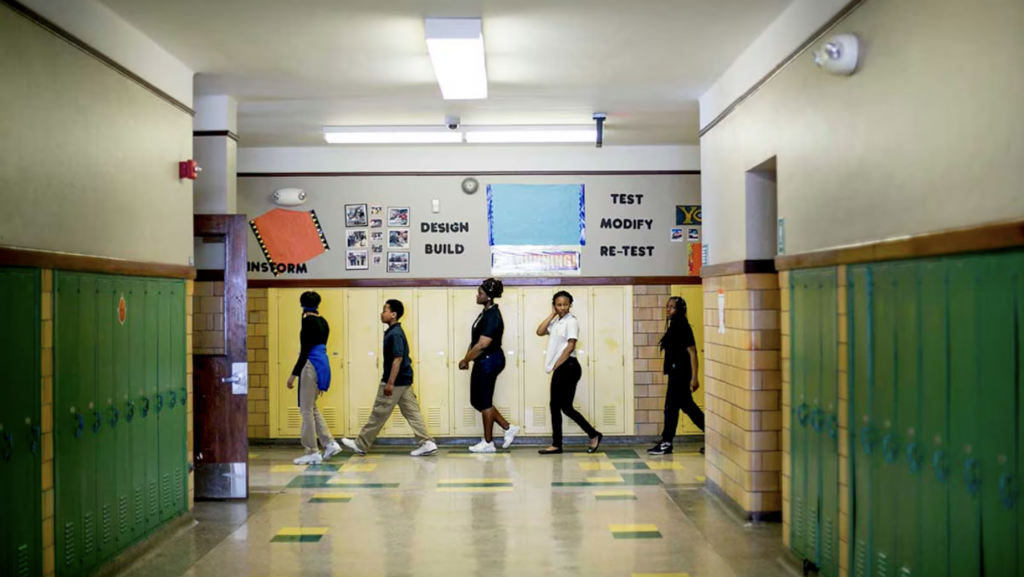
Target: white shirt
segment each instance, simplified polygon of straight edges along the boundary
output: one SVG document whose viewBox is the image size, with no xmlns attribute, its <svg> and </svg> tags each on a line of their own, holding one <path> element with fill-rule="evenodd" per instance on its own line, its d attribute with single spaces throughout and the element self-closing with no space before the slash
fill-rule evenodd
<svg viewBox="0 0 1024 577">
<path fill-rule="evenodd" d="M 572 313 L 568 313 L 563 317 L 559 318 L 556 316 L 549 324 L 547 328 L 549 335 L 549 340 L 546 357 L 546 372 L 551 373 L 554 369 L 557 362 L 568 345 L 569 340 L 577 340 L 579 335 L 579 325 L 578 320 Z M 575 347 L 569 356 L 576 357 Z"/>
</svg>

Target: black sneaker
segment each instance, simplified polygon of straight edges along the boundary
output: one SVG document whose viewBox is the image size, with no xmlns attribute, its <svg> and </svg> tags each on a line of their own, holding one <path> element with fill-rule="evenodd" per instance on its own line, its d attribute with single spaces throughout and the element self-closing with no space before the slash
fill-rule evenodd
<svg viewBox="0 0 1024 577">
<path fill-rule="evenodd" d="M 656 445 L 648 450 L 648 454 L 653 455 L 660 455 L 671 454 L 673 451 L 673 447 L 671 443 L 661 442 Z"/>
</svg>

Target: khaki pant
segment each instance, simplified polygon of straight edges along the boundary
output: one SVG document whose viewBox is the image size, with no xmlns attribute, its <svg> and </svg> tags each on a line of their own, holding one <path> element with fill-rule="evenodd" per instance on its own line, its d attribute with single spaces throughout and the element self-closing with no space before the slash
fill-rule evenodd
<svg viewBox="0 0 1024 577">
<path fill-rule="evenodd" d="M 383 427 L 392 414 L 396 405 L 414 433 L 418 443 L 421 444 L 432 439 L 428 433 L 420 411 L 418 400 L 411 386 L 395 386 L 391 397 L 384 395 L 385 384 L 381 383 L 379 387 L 373 410 L 367 423 L 361 431 L 356 441 L 361 450 L 366 451 L 372 446 Z"/>
<path fill-rule="evenodd" d="M 307 454 L 318 452 L 317 441 L 318 436 L 321 444 L 325 449 L 334 440 L 322 415 L 316 407 L 316 402 L 319 390 L 316 370 L 311 363 L 307 361 L 301 373 L 299 383 L 299 403 L 302 420 L 301 431 L 301 442 Z"/>
</svg>

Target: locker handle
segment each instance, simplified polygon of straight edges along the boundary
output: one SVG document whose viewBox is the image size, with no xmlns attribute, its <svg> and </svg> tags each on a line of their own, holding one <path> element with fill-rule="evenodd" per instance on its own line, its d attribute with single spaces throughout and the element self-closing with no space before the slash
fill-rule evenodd
<svg viewBox="0 0 1024 577">
<path fill-rule="evenodd" d="M 182 387 L 181 391 L 182 393 L 182 402 L 184 405 L 187 401 L 188 395 L 187 387 Z"/>
<path fill-rule="evenodd" d="M 157 400 L 156 407 L 156 411 L 158 414 L 162 411 L 163 405 L 163 395 L 161 394 L 156 395 Z"/>
<path fill-rule="evenodd" d="M 810 422 L 812 427 L 816 433 L 820 434 L 822 430 L 822 419 L 823 411 L 819 408 L 816 407 L 810 411 Z"/>
<path fill-rule="evenodd" d="M 13 453 L 14 445 L 14 440 L 13 436 L 10 432 L 4 433 L 4 440 L 7 446 L 3 453 L 3 461 L 10 461 L 12 457 Z"/>
<path fill-rule="evenodd" d="M 41 440 L 41 427 L 37 425 L 31 428 L 32 433 L 31 452 L 32 454 L 36 454 L 38 452 Z"/>
<path fill-rule="evenodd" d="M 873 450 L 873 444 L 871 436 L 871 430 L 869 426 L 864 426 L 860 431 L 860 440 L 863 450 L 866 455 L 870 455 Z"/>
<path fill-rule="evenodd" d="M 806 403 L 800 403 L 796 408 L 796 414 L 798 422 L 802 427 L 806 427 L 809 415 L 808 414 L 807 407 Z"/>
<path fill-rule="evenodd" d="M 143 399 L 142 417 L 145 418 L 147 417 L 150 409 L 150 399 L 144 396 Z"/>
<path fill-rule="evenodd" d="M 1000 491 L 1000 497 L 1003 504 L 1007 509 L 1012 509 L 1014 506 L 1018 492 L 1018 487 L 1011 473 L 1007 472 L 1001 476 L 999 485 Z"/>
<path fill-rule="evenodd" d="M 170 409 L 174 409 L 176 407 L 177 403 L 177 394 L 174 390 L 169 393 L 170 395 Z"/>
<path fill-rule="evenodd" d="M 102 413 L 95 409 L 94 414 L 95 421 L 92 428 L 94 433 L 98 433 L 101 429 L 102 425 Z"/>
<path fill-rule="evenodd" d="M 895 463 L 898 457 L 899 451 L 898 443 L 892 433 L 888 433 L 883 439 L 883 454 L 886 463 L 890 464 Z"/>
<path fill-rule="evenodd" d="M 916 475 L 920 470 L 921 466 L 923 463 L 923 457 L 918 450 L 918 445 L 916 442 L 912 442 L 907 445 L 906 452 L 906 457 L 911 473 Z"/>
<path fill-rule="evenodd" d="M 938 450 L 933 454 L 932 465 L 936 479 L 940 482 L 944 482 L 947 480 L 948 472 L 948 465 L 945 452 L 946 451 Z"/>
<path fill-rule="evenodd" d="M 964 468 L 964 478 L 968 494 L 974 495 L 979 491 L 982 480 L 981 477 L 980 463 L 975 458 L 969 458 L 965 461 Z"/>
<path fill-rule="evenodd" d="M 130 424 L 133 420 L 135 412 L 135 406 L 133 401 L 129 400 L 126 404 L 127 411 L 126 412 L 126 421 Z"/>
<path fill-rule="evenodd" d="M 833 440 L 838 440 L 838 420 L 836 414 L 829 414 L 827 418 L 828 436 Z"/>
<path fill-rule="evenodd" d="M 76 439 L 81 437 L 84 431 L 84 419 L 83 415 L 79 413 L 80 414 L 72 414 L 71 417 L 77 421 L 77 426 L 75 432 L 75 437 Z"/>
<path fill-rule="evenodd" d="M 116 428 L 119 421 L 120 415 L 119 410 L 115 404 L 112 408 L 112 415 L 110 423 L 111 428 Z"/>
</svg>

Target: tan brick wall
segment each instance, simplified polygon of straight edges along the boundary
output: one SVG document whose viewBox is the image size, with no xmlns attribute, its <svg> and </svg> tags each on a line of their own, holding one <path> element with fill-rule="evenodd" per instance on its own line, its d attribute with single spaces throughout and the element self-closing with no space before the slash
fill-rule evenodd
<svg viewBox="0 0 1024 577">
<path fill-rule="evenodd" d="M 847 577 L 849 573 L 848 559 L 849 551 L 849 499 L 850 495 L 849 480 L 849 464 L 848 435 L 849 431 L 848 414 L 849 392 L 848 373 L 849 369 L 847 324 L 848 320 L 847 293 L 847 266 L 839 266 L 837 271 L 838 351 L 837 359 L 838 391 L 839 455 L 839 481 L 840 521 L 839 525 L 840 543 L 839 559 L 840 577 Z"/>
<path fill-rule="evenodd" d="M 193 339 L 191 351 L 195 354 L 225 354 L 224 309 L 224 283 L 220 281 L 193 282 L 194 288 L 190 300 L 192 304 L 193 320 Z"/>
<path fill-rule="evenodd" d="M 779 276 L 773 273 L 704 278 L 705 363 L 704 368 L 706 415 L 706 477 L 749 513 L 769 513 L 782 511 L 785 480 L 781 474 L 787 465 L 784 456 L 782 430 L 788 418 L 782 403 L 784 372 L 780 357 L 787 340 L 780 327 L 784 321 L 781 310 L 785 297 L 779 289 Z M 719 334 L 718 291 L 725 292 L 725 334 Z"/>
<path fill-rule="evenodd" d="M 194 445 L 194 424 L 193 363 L 194 327 L 194 308 L 195 282 L 191 280 L 186 280 L 186 383 L 188 399 L 187 408 L 187 459 L 189 463 L 193 463 Z M 188 510 L 192 511 L 194 507 L 194 474 L 188 474 Z"/>
<path fill-rule="evenodd" d="M 655 436 L 661 434 L 664 422 L 664 401 L 667 384 L 666 376 L 662 372 L 662 357 L 657 343 L 665 331 L 665 304 L 672 291 L 671 285 L 639 285 L 633 287 L 634 399 L 635 434 L 646 436 Z"/>
<path fill-rule="evenodd" d="M 54 287 L 52 270 L 42 270 L 41 309 L 41 371 L 42 407 L 41 411 L 42 473 L 42 516 L 43 576 L 48 577 L 55 575 L 55 500 L 54 477 L 54 412 L 53 408 L 54 388 L 53 333 L 53 301 Z"/>
<path fill-rule="evenodd" d="M 269 349 L 269 302 L 267 289 L 248 289 L 248 323 L 247 350 L 250 384 L 248 400 L 248 437 L 254 439 L 258 438 L 263 439 L 270 437 L 269 415 L 270 411 L 269 402 L 270 370 Z"/>
</svg>

